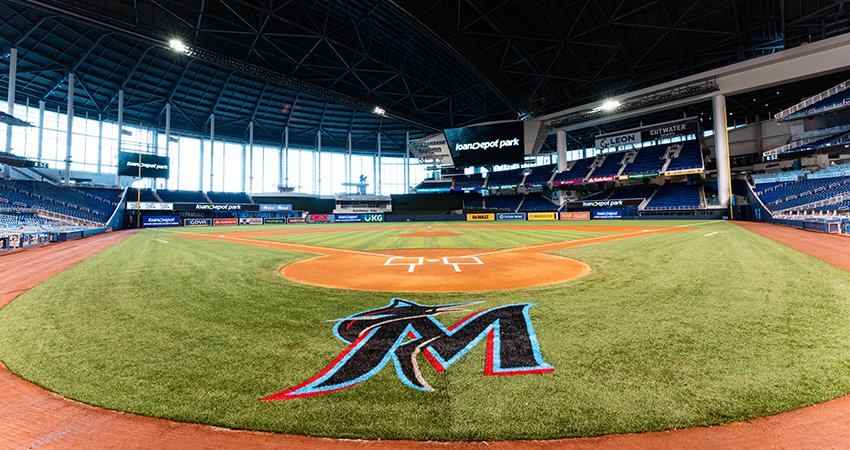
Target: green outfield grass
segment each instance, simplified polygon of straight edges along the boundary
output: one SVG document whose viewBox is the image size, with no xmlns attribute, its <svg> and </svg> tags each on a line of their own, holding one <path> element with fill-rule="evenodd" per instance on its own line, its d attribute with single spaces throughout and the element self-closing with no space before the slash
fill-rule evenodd
<svg viewBox="0 0 850 450">
<path fill-rule="evenodd" d="M 590 264 L 592 274 L 567 283 L 531 289 L 473 294 L 403 294 L 405 298 L 428 304 L 484 300 L 484 307 L 523 302 L 535 303 L 530 312 L 545 360 L 556 368 L 552 374 L 485 378 L 483 344 L 440 375 L 423 363 L 424 375 L 437 391 L 425 394 L 402 385 L 391 366 L 359 386 L 322 396 L 279 402 L 262 402 L 258 399 L 311 378 L 346 347 L 331 334 L 331 319 L 386 305 L 392 294 L 309 287 L 291 282 L 278 275 L 283 265 L 315 255 L 227 242 L 186 238 L 166 230 L 146 230 L 39 285 L 0 310 L 0 359 L 15 373 L 61 395 L 98 406 L 151 416 L 230 427 L 335 437 L 437 440 L 477 440 L 549 438 L 656 430 L 723 423 L 772 414 L 820 402 L 850 391 L 850 273 L 728 223 L 698 224 L 692 231 L 644 236 L 554 252 Z M 261 238 L 357 249 L 429 247 L 501 248 L 595 236 L 596 232 L 467 228 L 470 224 L 430 224 L 450 226 L 464 235 L 444 238 L 398 238 L 392 229 Z M 674 226 L 685 223 L 614 221 L 609 225 Z M 253 227 L 188 230 L 224 234 Z M 465 313 L 439 315 L 441 322 L 451 324 Z"/>
</svg>

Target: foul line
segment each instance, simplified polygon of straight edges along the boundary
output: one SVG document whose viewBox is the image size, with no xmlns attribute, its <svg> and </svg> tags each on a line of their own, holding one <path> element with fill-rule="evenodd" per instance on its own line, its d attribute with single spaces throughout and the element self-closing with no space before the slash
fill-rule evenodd
<svg viewBox="0 0 850 450">
<path fill-rule="evenodd" d="M 310 253 L 316 253 L 326 255 L 338 252 L 370 256 L 383 257 L 399 256 L 372 252 L 310 245 L 285 242 L 279 242 L 267 240 L 251 239 L 229 236 L 219 237 L 219 235 L 183 232 L 168 231 L 172 233 L 199 237 L 204 239 L 234 241 L 242 241 L 256 246 L 275 247 L 279 247 L 287 250 L 300 251 L 289 247 L 295 247 L 312 250 Z"/>
<path fill-rule="evenodd" d="M 619 240 L 625 237 L 635 235 L 646 235 L 657 234 L 669 230 L 681 228 L 694 227 L 708 224 L 717 223 L 717 221 L 708 221 L 690 224 L 647 230 L 611 235 L 596 236 L 588 238 L 573 240 L 562 241 L 553 243 L 538 244 L 530 246 L 504 249 L 497 250 L 470 255 L 476 257 L 494 254 L 528 250 L 562 245 L 566 245 L 566 248 L 570 248 L 572 244 L 591 241 L 601 241 L 597 243 Z M 587 245 L 593 244 L 595 242 L 589 242 Z"/>
</svg>

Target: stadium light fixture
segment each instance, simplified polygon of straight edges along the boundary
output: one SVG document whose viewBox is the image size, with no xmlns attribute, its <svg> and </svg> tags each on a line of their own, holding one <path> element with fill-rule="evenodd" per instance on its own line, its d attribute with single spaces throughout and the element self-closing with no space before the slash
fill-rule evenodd
<svg viewBox="0 0 850 450">
<path fill-rule="evenodd" d="M 378 114 L 376 115 L 384 116 L 386 113 L 386 111 L 382 108 L 378 106 L 375 106 L 374 110 L 373 108 L 373 113 Z"/>
<path fill-rule="evenodd" d="M 610 112 L 616 109 L 621 106 L 621 102 L 616 100 L 605 100 L 601 106 L 600 105 L 601 110 Z"/>
<path fill-rule="evenodd" d="M 168 44 L 170 48 L 174 51 L 178 53 L 187 54 L 188 52 L 188 47 L 179 39 L 171 39 Z"/>
</svg>

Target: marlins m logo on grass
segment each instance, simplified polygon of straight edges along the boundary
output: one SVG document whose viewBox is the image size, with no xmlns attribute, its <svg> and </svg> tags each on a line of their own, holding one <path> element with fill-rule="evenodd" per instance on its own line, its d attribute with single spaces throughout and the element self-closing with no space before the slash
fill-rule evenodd
<svg viewBox="0 0 850 450">
<path fill-rule="evenodd" d="M 439 305 L 424 305 L 395 297 L 386 307 L 362 312 L 337 320 L 332 332 L 336 337 L 350 345 L 315 376 L 296 386 L 263 398 L 264 401 L 283 400 L 315 396 L 341 390 L 366 381 L 392 361 L 398 378 L 407 386 L 421 391 L 434 391 L 421 374 L 417 357 L 421 353 L 437 372 L 443 372 L 467 353 L 486 337 L 485 375 L 494 376 L 549 373 L 555 369 L 543 360 L 529 314 L 532 304 L 517 304 L 494 307 L 476 312 L 447 328 L 434 317 L 440 313 L 468 311 L 462 307 L 483 302 L 473 302 Z"/>
</svg>

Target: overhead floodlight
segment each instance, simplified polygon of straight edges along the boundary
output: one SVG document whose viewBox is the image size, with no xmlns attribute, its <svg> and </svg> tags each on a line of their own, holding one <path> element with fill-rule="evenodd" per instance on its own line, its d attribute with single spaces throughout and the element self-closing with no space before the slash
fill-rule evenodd
<svg viewBox="0 0 850 450">
<path fill-rule="evenodd" d="M 378 106 L 375 106 L 374 110 L 373 108 L 373 113 L 383 116 L 386 114 L 386 111 L 382 108 Z"/>
<path fill-rule="evenodd" d="M 179 39 L 171 39 L 169 42 L 169 47 L 174 51 L 180 53 L 184 53 L 182 54 L 188 53 L 188 47 Z"/>
<path fill-rule="evenodd" d="M 621 106 L 621 102 L 616 100 L 605 100 L 601 106 L 600 107 L 601 110 L 605 111 L 609 111 L 609 112 L 614 110 Z"/>
</svg>

